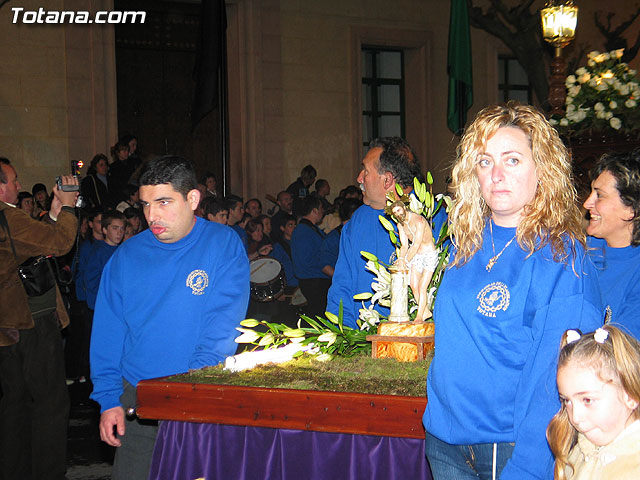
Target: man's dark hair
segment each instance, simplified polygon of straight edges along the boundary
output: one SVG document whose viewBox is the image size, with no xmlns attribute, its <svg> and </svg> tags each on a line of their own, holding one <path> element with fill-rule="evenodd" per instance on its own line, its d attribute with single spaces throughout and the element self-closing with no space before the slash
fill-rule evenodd
<svg viewBox="0 0 640 480">
<path fill-rule="evenodd" d="M 616 188 L 624 205 L 632 208 L 633 212 L 633 227 L 632 232 L 631 245 L 635 247 L 640 245 L 640 147 L 630 152 L 620 153 L 611 153 L 603 155 L 597 162 L 589 174 L 593 182 L 598 176 L 606 171 L 610 173 L 614 178 L 616 182 Z"/>
<path fill-rule="evenodd" d="M 341 192 L 341 196 L 345 197 L 345 198 L 349 196 L 353 197 L 354 196 L 358 198 L 362 198 L 362 190 L 356 186 L 354 185 L 349 185 Z"/>
<path fill-rule="evenodd" d="M 117 210 L 109 210 L 102 215 L 101 222 L 101 226 L 103 229 L 109 227 L 113 221 L 113 220 L 118 219 L 126 223 L 126 218 L 125 214 Z"/>
<path fill-rule="evenodd" d="M 352 215 L 363 203 L 358 199 L 351 198 L 349 199 L 345 199 L 342 203 L 339 208 L 339 216 L 341 221 L 345 221 L 350 219 Z"/>
<path fill-rule="evenodd" d="M 315 183 L 315 191 L 318 191 L 325 186 L 328 185 L 328 181 L 325 179 L 318 179 Z"/>
<path fill-rule="evenodd" d="M 0 166 L 0 183 L 2 183 L 6 184 L 8 182 L 8 178 Z M 0 157 L 0 164 L 9 165 L 11 165 L 11 163 L 8 159 L 4 157 Z"/>
<path fill-rule="evenodd" d="M 276 198 L 277 202 L 281 202 L 282 200 L 282 196 L 285 194 L 289 194 L 287 195 L 291 196 L 290 192 L 283 190 L 278 193 Z"/>
<path fill-rule="evenodd" d="M 226 196 L 224 200 L 227 205 L 227 209 L 231 210 L 235 209 L 238 203 L 243 204 L 243 200 L 242 198 L 238 196 L 233 194 L 230 194 Z"/>
<path fill-rule="evenodd" d="M 197 182 L 194 168 L 190 161 L 181 157 L 172 155 L 168 155 L 151 160 L 147 165 L 139 179 L 140 186 L 149 185 L 156 186 L 154 185 L 170 184 L 174 190 L 182 194 L 185 199 L 190 191 L 197 188 Z"/>
<path fill-rule="evenodd" d="M 262 210 L 262 204 L 260 200 L 256 198 L 250 198 L 244 205 L 244 209 L 247 210 L 250 203 L 251 202 L 257 202 L 259 207 L 260 211 Z"/>
<path fill-rule="evenodd" d="M 206 180 L 209 178 L 213 178 L 216 182 L 217 184 L 217 176 L 212 172 L 206 172 L 201 178 L 201 182 L 199 183 L 206 185 Z"/>
<path fill-rule="evenodd" d="M 294 221 L 292 222 L 297 223 L 295 216 L 294 216 L 290 214 L 286 214 L 281 217 L 280 228 L 283 229 L 286 225 L 288 223 L 291 221 Z"/>
<path fill-rule="evenodd" d="M 25 199 L 29 198 L 33 198 L 33 196 L 31 193 L 24 191 L 20 192 L 19 191 L 18 197 L 17 204 L 16 204 L 18 208 L 21 208 L 22 206 L 22 201 Z"/>
<path fill-rule="evenodd" d="M 89 221 L 93 222 L 96 216 L 101 215 L 105 212 L 102 209 L 98 208 L 92 208 L 94 209 L 89 209 L 85 210 L 86 215 L 88 220 Z"/>
<path fill-rule="evenodd" d="M 135 194 L 139 189 L 139 187 L 133 184 L 128 184 L 124 186 L 122 190 L 123 196 L 125 200 L 129 200 L 131 196 Z"/>
<path fill-rule="evenodd" d="M 133 207 L 127 207 L 123 212 L 124 215 L 127 220 L 132 218 L 135 217 L 139 218 L 142 222 L 144 217 L 142 212 L 137 208 Z"/>
<path fill-rule="evenodd" d="M 310 184 L 311 184 L 317 175 L 317 172 L 315 168 L 311 165 L 309 164 L 304 167 L 301 171 L 301 175 L 300 175 L 303 180 L 308 180 Z"/>
<path fill-rule="evenodd" d="M 34 195 L 35 196 L 37 192 L 42 191 L 46 192 L 47 194 L 47 190 L 45 185 L 41 183 L 37 183 L 33 185 L 32 190 L 32 195 Z"/>
<path fill-rule="evenodd" d="M 300 212 L 301 216 L 305 216 L 311 213 L 313 209 L 317 208 L 321 208 L 322 204 L 320 198 L 314 195 L 308 195 L 303 199 L 301 208 Z"/>
<path fill-rule="evenodd" d="M 395 181 L 404 188 L 412 186 L 414 177 L 423 182 L 423 179 L 416 153 L 408 143 L 403 139 L 399 137 L 380 137 L 371 141 L 369 148 L 381 148 L 382 150 L 379 159 L 378 173 L 382 174 L 387 172 L 391 173 Z"/>
<path fill-rule="evenodd" d="M 208 219 L 208 215 L 210 214 L 214 216 L 220 212 L 229 210 L 227 203 L 219 199 L 209 196 L 211 197 L 206 197 L 201 201 L 201 206 L 203 213 L 205 219 Z"/>
</svg>

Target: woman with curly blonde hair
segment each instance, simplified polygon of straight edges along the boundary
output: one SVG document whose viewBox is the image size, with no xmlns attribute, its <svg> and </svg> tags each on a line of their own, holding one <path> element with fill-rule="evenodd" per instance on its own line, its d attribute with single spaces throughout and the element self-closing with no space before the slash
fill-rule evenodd
<svg viewBox="0 0 640 480">
<path fill-rule="evenodd" d="M 454 246 L 451 263 L 443 278 L 433 314 L 436 325 L 435 354 L 427 379 L 428 404 L 423 419 L 426 430 L 426 452 L 435 480 L 490 479 L 500 476 L 501 480 L 547 478 L 553 469 L 553 461 L 545 437 L 545 426 L 559 406 L 553 375 L 557 346 L 564 331 L 570 328 L 594 329 L 601 324 L 602 312 L 595 270 L 585 258 L 584 242 L 575 190 L 572 184 L 569 154 L 553 128 L 539 111 L 530 106 L 509 103 L 505 105 L 487 107 L 479 113 L 462 138 L 452 173 L 454 205 L 450 215 L 450 227 Z"/>
</svg>

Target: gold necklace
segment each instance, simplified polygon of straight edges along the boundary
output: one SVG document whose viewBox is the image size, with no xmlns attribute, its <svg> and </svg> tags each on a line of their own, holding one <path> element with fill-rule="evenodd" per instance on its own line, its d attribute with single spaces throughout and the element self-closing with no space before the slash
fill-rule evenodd
<svg viewBox="0 0 640 480">
<path fill-rule="evenodd" d="M 499 259 L 506 249 L 513 241 L 516 237 L 516 235 L 508 241 L 501 251 L 496 255 L 495 253 L 494 238 L 493 240 L 492 222 L 490 218 L 490 229 L 492 246 L 492 250 L 494 254 L 489 260 L 485 268 L 487 272 L 490 272 Z"/>
</svg>

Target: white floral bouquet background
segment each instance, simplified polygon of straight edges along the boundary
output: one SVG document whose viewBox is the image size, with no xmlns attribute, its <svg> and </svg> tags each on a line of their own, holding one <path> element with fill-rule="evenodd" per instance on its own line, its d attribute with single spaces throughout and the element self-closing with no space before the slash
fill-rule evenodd
<svg viewBox="0 0 640 480">
<path fill-rule="evenodd" d="M 587 66 L 578 68 L 574 74 L 568 76 L 565 83 L 567 90 L 565 116 L 554 115 L 549 121 L 564 134 L 580 134 L 596 132 L 617 131 L 629 132 L 640 128 L 640 113 L 637 108 L 640 97 L 640 85 L 636 76 L 637 72 L 621 61 L 625 49 L 602 53 L 594 50 L 587 55 L 588 61 Z"/>
</svg>

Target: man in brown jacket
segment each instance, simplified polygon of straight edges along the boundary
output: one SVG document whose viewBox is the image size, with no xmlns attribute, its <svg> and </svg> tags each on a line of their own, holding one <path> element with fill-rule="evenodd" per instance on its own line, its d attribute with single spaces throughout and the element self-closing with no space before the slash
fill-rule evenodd
<svg viewBox="0 0 640 480">
<path fill-rule="evenodd" d="M 15 206 L 20 188 L 16 171 L 7 159 L 0 157 L 0 215 L 4 216 L 7 226 L 0 226 L 0 354 L 0 384 L 2 391 L 0 402 L 0 479 L 63 479 L 66 469 L 66 440 L 69 406 L 69 400 L 65 380 L 64 362 L 60 328 L 66 326 L 69 321 L 57 285 L 40 296 L 27 296 L 18 273 L 18 265 L 32 257 L 42 255 L 63 255 L 71 249 L 76 235 L 77 225 L 74 209 L 77 193 L 53 189 L 54 197 L 48 219 L 36 221 Z M 63 184 L 78 184 L 76 177 L 63 177 Z"/>
</svg>

